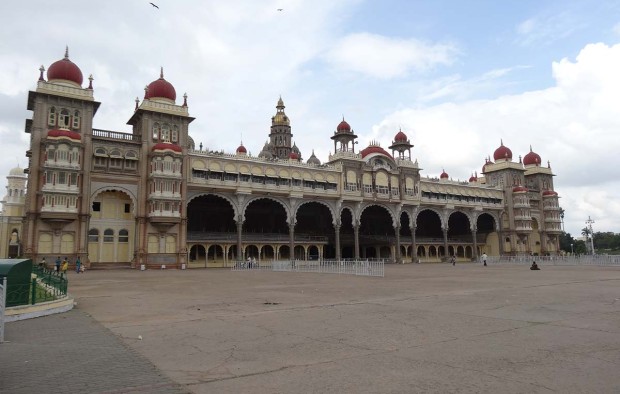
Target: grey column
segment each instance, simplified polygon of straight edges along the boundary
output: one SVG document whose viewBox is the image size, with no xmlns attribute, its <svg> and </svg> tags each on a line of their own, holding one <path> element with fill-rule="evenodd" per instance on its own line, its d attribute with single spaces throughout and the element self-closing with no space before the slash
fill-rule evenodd
<svg viewBox="0 0 620 394">
<path fill-rule="evenodd" d="M 443 234 L 444 252 L 444 257 L 448 257 L 449 256 L 448 249 L 448 228 L 444 228 L 443 230 Z"/>
<path fill-rule="evenodd" d="M 412 249 L 411 256 L 411 262 L 414 263 L 416 262 L 417 256 L 417 252 L 416 237 L 415 233 L 416 229 L 416 227 L 412 227 L 411 230 Z"/>
<path fill-rule="evenodd" d="M 290 256 L 290 260 L 294 260 L 294 232 L 295 224 L 289 224 L 289 242 Z"/>
<path fill-rule="evenodd" d="M 341 254 L 340 235 L 340 225 L 334 225 L 335 233 L 335 242 L 336 256 L 336 260 L 339 261 L 341 260 Z"/>
<path fill-rule="evenodd" d="M 355 224 L 353 225 L 354 231 L 354 255 L 355 259 L 360 259 L 359 244 L 359 225 Z"/>
<path fill-rule="evenodd" d="M 400 225 L 398 225 L 394 227 L 395 231 L 396 244 L 395 259 L 395 263 L 400 263 L 402 262 L 401 258 L 400 241 Z"/>
<path fill-rule="evenodd" d="M 242 229 L 243 223 L 240 219 L 237 222 L 237 250 L 236 257 L 237 261 L 239 261 L 243 260 L 242 249 Z"/>
<path fill-rule="evenodd" d="M 478 258 L 477 245 L 477 228 L 475 228 L 472 230 L 473 242 L 473 256 L 474 260 L 477 260 Z"/>
</svg>

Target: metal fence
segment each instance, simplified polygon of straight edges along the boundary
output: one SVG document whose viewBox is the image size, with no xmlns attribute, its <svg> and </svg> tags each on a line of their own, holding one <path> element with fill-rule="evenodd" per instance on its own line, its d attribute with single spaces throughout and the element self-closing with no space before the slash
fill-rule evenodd
<svg viewBox="0 0 620 394">
<path fill-rule="evenodd" d="M 27 283 L 12 284 L 6 287 L 5 307 L 9 307 L 23 305 L 32 305 L 43 302 L 51 301 L 66 297 L 67 294 L 68 282 L 66 278 L 63 274 L 38 266 L 34 266 L 32 273 L 32 277 Z"/>
<path fill-rule="evenodd" d="M 0 343 L 4 342 L 4 332 L 5 312 L 6 289 L 6 277 L 3 277 L 0 283 Z"/>
<path fill-rule="evenodd" d="M 620 255 L 582 255 L 580 256 L 494 256 L 487 259 L 488 264 L 515 264 L 530 265 L 534 260 L 538 264 L 560 266 L 615 266 L 620 267 Z"/>
<path fill-rule="evenodd" d="M 321 273 L 342 274 L 364 276 L 384 277 L 385 269 L 385 260 L 282 260 L 270 261 L 255 262 L 239 261 L 234 264 L 231 270 L 236 271 L 258 271 L 263 270 L 281 272 L 300 272 Z"/>
</svg>

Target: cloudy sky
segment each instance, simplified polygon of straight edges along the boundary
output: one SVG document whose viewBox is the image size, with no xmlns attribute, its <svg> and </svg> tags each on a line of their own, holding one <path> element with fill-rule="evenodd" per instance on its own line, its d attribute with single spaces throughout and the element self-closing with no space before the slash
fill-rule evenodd
<svg viewBox="0 0 620 394">
<path fill-rule="evenodd" d="M 94 95 L 102 103 L 94 122 L 96 128 L 127 132 L 136 97 L 143 98 L 145 85 L 158 78 L 161 65 L 166 79 L 175 86 L 179 99 L 186 91 L 191 115 L 197 118 L 190 126 L 190 136 L 210 149 L 234 151 L 241 141 L 256 156 L 266 140 L 278 97 L 282 95 L 293 127 L 294 139 L 306 160 L 313 150 L 323 162 L 334 145 L 329 138 L 344 115 L 359 137 L 361 148 L 376 139 L 386 149 L 400 128 L 409 136 L 424 176 L 438 176 L 444 168 L 453 179 L 467 179 L 502 142 L 512 150 L 515 161 L 532 147 L 553 170 L 568 233 L 579 235 L 589 215 L 595 220 L 594 230 L 620 232 L 620 24 L 620 1 L 481 1 L 250 0 L 155 1 L 159 10 L 143 0 L 104 1 L 1 1 L 0 52 L 0 174 L 7 174 L 11 167 L 27 165 L 28 135 L 23 132 L 25 119 L 32 115 L 26 109 L 27 92 L 36 88 L 40 65 L 48 66 L 62 57 L 68 44 L 71 58 L 81 69 L 85 78 L 94 75 Z M 7 179 L 0 177 L 0 188 L 4 192 Z"/>
</svg>

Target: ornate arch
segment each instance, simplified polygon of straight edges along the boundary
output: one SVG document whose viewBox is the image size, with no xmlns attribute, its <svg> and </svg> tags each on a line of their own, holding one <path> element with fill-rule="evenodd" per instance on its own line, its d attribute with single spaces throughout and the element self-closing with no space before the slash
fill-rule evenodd
<svg viewBox="0 0 620 394">
<path fill-rule="evenodd" d="M 256 196 L 250 198 L 244 202 L 241 209 L 239 214 L 240 218 L 244 223 L 245 219 L 245 213 L 248 207 L 252 202 L 257 200 L 264 199 L 270 200 L 279 203 L 284 209 L 286 214 L 287 220 L 287 224 L 296 224 L 291 222 L 291 211 L 290 207 L 285 200 L 276 197 L 270 196 Z M 292 219 L 295 220 L 294 216 Z"/>
<path fill-rule="evenodd" d="M 362 205 L 359 210 L 358 217 L 356 218 L 357 222 L 361 224 L 361 218 L 363 214 L 364 211 L 368 208 L 372 206 L 377 206 L 386 209 L 390 216 L 392 220 L 392 225 L 395 229 L 397 222 L 397 220 L 396 215 L 392 209 L 388 206 L 378 203 L 374 202 L 370 202 Z M 400 220 L 400 218 L 397 219 Z"/>
<path fill-rule="evenodd" d="M 348 210 L 350 212 L 352 219 L 352 225 L 355 226 L 356 224 L 355 212 L 355 208 L 351 206 L 347 205 L 342 205 L 338 210 L 338 216 L 337 218 L 338 224 L 342 225 L 341 220 L 342 214 L 344 210 Z"/>
<path fill-rule="evenodd" d="M 477 227 L 478 218 L 484 214 L 490 215 L 494 221 L 495 225 L 495 232 L 499 232 L 501 228 L 501 222 L 499 217 L 498 212 L 487 211 L 483 211 L 473 215 L 475 220 L 474 221 L 474 222 Z"/>
<path fill-rule="evenodd" d="M 422 207 L 415 212 L 414 228 L 418 227 L 417 226 L 417 222 L 419 214 L 424 211 L 427 210 L 434 212 L 438 217 L 440 221 L 441 227 L 443 228 L 448 224 L 443 222 L 445 222 L 444 214 L 435 208 L 429 207 Z"/>
<path fill-rule="evenodd" d="M 339 221 L 339 216 L 338 218 L 336 217 L 334 207 L 333 207 L 328 203 L 324 201 L 318 200 L 304 200 L 298 204 L 297 205 L 294 209 L 294 213 L 295 223 L 296 221 L 296 217 L 299 210 L 303 205 L 314 202 L 314 203 L 318 203 L 328 208 L 332 218 L 332 224 L 335 225 L 337 224 L 337 218 Z"/>
<path fill-rule="evenodd" d="M 467 218 L 469 225 L 470 230 L 474 231 L 473 230 L 476 225 L 476 222 L 474 222 L 471 213 L 463 211 L 459 209 L 456 209 L 449 211 L 446 216 L 446 223 L 449 224 L 449 220 L 452 215 L 456 213 L 462 213 Z"/>
<path fill-rule="evenodd" d="M 238 215 L 238 207 L 236 203 L 228 196 L 224 194 L 212 192 L 194 192 L 188 196 L 186 203 L 185 212 L 187 212 L 190 202 L 198 197 L 212 195 L 223 199 L 229 203 L 233 210 L 234 215 L 234 219 L 236 222 Z"/>
<path fill-rule="evenodd" d="M 104 186 L 97 189 L 91 191 L 90 201 L 92 202 L 99 194 L 106 192 L 115 192 L 119 191 L 124 193 L 128 195 L 132 202 L 132 214 L 136 217 L 137 202 L 136 204 L 137 199 L 135 195 L 128 189 L 124 187 L 115 185 L 113 186 Z"/>
</svg>

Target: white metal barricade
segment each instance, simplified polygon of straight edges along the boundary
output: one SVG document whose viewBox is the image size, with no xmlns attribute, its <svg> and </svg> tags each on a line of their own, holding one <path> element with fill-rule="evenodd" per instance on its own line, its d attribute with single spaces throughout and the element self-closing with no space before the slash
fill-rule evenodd
<svg viewBox="0 0 620 394">
<path fill-rule="evenodd" d="M 279 272 L 297 272 L 320 273 L 342 274 L 364 276 L 384 277 L 385 269 L 385 260 L 343 260 L 339 261 L 335 260 L 276 260 L 268 262 L 261 262 L 259 266 L 255 264 L 250 265 L 248 262 L 237 262 L 231 269 L 235 271 L 268 270 Z"/>
</svg>

